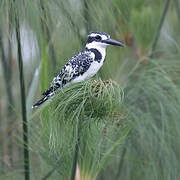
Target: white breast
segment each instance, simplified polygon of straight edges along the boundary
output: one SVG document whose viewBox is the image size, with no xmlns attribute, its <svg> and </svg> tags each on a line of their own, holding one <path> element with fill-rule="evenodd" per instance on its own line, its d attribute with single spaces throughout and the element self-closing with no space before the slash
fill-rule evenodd
<svg viewBox="0 0 180 180">
<path fill-rule="evenodd" d="M 73 80 L 71 81 L 74 82 L 79 82 L 90 79 L 92 77 L 97 73 L 103 64 L 102 60 L 99 64 L 97 61 L 93 61 L 91 64 L 91 65 L 87 71 L 82 75 L 77 77 Z"/>
<path fill-rule="evenodd" d="M 88 44 L 86 47 L 90 49 L 91 48 L 95 48 L 101 53 L 102 57 L 101 61 L 100 62 L 99 64 L 97 61 L 93 61 L 90 66 L 88 70 L 82 75 L 78 77 L 77 77 L 73 80 L 71 81 L 74 82 L 79 82 L 90 79 L 92 77 L 97 73 L 102 66 L 103 65 L 106 53 L 105 50 L 106 52 L 106 45 L 98 44 L 97 46 L 97 43 L 95 47 L 94 44 L 95 43 L 90 43 L 92 44 Z M 90 54 L 93 56 L 93 60 L 95 58 L 95 54 L 94 53 Z"/>
</svg>

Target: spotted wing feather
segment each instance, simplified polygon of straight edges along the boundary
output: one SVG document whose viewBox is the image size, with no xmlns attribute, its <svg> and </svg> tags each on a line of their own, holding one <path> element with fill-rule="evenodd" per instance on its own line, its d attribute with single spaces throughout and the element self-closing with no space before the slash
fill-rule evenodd
<svg viewBox="0 0 180 180">
<path fill-rule="evenodd" d="M 83 73 L 87 71 L 88 70 L 90 66 L 93 61 L 93 57 L 91 55 L 92 52 L 87 50 L 83 50 L 78 54 L 70 59 L 65 65 L 59 74 L 54 78 L 50 88 L 46 90 L 43 94 L 44 96 L 48 96 L 48 95 L 52 94 L 52 95 L 58 91 L 56 90 L 58 90 L 62 88 L 73 80 L 77 77 L 83 75 Z"/>
</svg>

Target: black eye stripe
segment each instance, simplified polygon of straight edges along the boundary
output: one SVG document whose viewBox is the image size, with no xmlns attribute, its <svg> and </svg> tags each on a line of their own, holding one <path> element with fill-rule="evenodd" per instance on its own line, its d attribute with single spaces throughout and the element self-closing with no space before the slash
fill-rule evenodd
<svg viewBox="0 0 180 180">
<path fill-rule="evenodd" d="M 90 43 L 94 41 L 94 37 L 90 37 L 89 35 L 87 43 Z"/>
<path fill-rule="evenodd" d="M 101 40 L 102 39 L 101 36 L 97 35 L 96 37 L 95 35 L 95 39 Z"/>
<path fill-rule="evenodd" d="M 102 40 L 101 36 L 98 35 L 94 37 L 93 35 L 93 37 L 89 36 L 87 42 L 88 43 L 90 43 L 94 41 L 98 41 Z"/>
</svg>

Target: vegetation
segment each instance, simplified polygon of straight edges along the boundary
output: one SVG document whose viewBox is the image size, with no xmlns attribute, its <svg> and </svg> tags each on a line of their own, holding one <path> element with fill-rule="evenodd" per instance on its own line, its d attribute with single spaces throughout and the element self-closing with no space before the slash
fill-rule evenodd
<svg viewBox="0 0 180 180">
<path fill-rule="evenodd" d="M 106 0 L 102 1 L 88 0 L 74 0 L 69 1 L 57 0 L 50 1 L 44 0 L 33 0 L 29 1 L 19 0 L 1 0 L 0 5 L 1 14 L 0 19 L 0 79 L 3 84 L 0 88 L 1 97 L 0 102 L 0 179 L 65 179 L 88 180 L 95 179 L 99 180 L 120 179 L 126 180 L 179 179 L 180 155 L 179 151 L 180 147 L 179 143 L 180 137 L 179 129 L 180 125 L 180 70 L 180 3 L 176 0 L 158 0 L 154 1 L 146 0 Z M 33 111 L 31 106 L 39 98 L 41 93 L 48 87 L 52 79 L 61 69 L 65 62 L 84 47 L 88 31 L 97 31 L 108 32 L 113 39 L 125 41 L 126 48 L 108 47 L 106 60 L 102 68 L 96 76 L 88 81 L 67 86 L 52 99 Z"/>
</svg>

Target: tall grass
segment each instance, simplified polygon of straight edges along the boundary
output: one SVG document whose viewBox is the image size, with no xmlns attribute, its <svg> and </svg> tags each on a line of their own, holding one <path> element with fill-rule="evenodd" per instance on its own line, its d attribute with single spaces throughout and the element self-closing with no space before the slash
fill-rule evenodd
<svg viewBox="0 0 180 180">
<path fill-rule="evenodd" d="M 179 113 L 179 102 L 180 104 L 179 87 L 174 82 L 172 75 L 176 68 L 178 69 L 179 65 L 178 59 L 170 61 L 173 64 L 169 64 L 168 60 L 162 59 L 155 62 L 149 62 L 146 66 L 139 64 L 131 75 L 125 89 L 127 107 L 131 112 L 130 120 L 138 121 L 137 125 L 130 134 L 129 138 L 122 148 L 119 153 L 124 155 L 120 155 L 119 166 L 120 168 L 117 173 L 119 179 L 141 179 L 143 176 L 143 179 L 175 179 L 180 176 L 176 168 L 178 166 L 179 158 L 179 153 L 175 152 L 179 147 L 179 143 L 174 142 L 180 137 L 178 129 L 179 125 L 179 121 L 177 117 Z"/>
<path fill-rule="evenodd" d="M 20 86 L 21 92 L 21 106 L 22 112 L 23 130 L 23 141 L 24 159 L 24 172 L 25 180 L 29 180 L 30 179 L 29 158 L 29 153 L 28 132 L 28 124 L 27 120 L 26 105 L 26 104 L 25 85 L 23 67 L 23 61 L 21 47 L 20 31 L 19 20 L 19 14 L 17 14 L 16 9 L 14 10 L 13 8 L 15 15 L 15 27 L 17 42 L 17 46 L 18 54 L 17 52 L 18 57 L 19 73 Z"/>
</svg>

